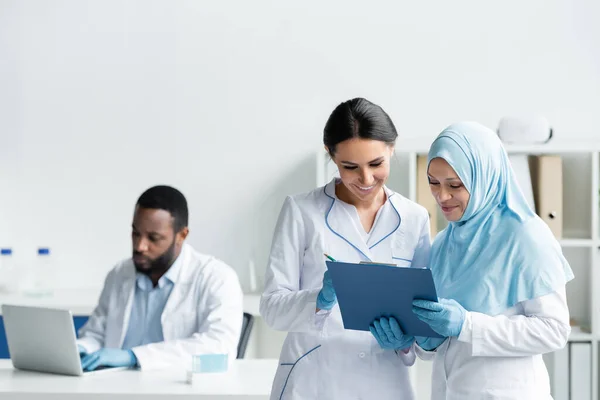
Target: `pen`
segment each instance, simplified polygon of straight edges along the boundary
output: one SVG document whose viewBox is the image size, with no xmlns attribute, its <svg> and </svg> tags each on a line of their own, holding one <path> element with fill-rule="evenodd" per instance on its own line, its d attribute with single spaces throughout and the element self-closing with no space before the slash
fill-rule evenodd
<svg viewBox="0 0 600 400">
<path fill-rule="evenodd" d="M 332 257 L 325 253 L 324 252 L 324 256 L 328 259 L 333 262 L 336 262 L 336 260 Z"/>
</svg>

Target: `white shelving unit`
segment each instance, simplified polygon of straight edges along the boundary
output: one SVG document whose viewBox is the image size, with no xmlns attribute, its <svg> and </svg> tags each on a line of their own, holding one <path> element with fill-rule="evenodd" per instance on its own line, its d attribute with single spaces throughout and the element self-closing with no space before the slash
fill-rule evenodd
<svg viewBox="0 0 600 400">
<path fill-rule="evenodd" d="M 508 154 L 538 155 L 560 155 L 562 160 L 563 210 L 563 235 L 559 241 L 568 260 L 575 274 L 575 279 L 567 285 L 567 296 L 571 317 L 576 321 L 578 326 L 574 326 L 569 341 L 571 343 L 590 343 L 591 361 L 590 367 L 591 399 L 599 399 L 598 382 L 600 378 L 599 370 L 600 314 L 600 234 L 599 230 L 600 150 L 600 143 L 576 143 L 554 140 L 547 144 L 539 145 L 505 145 Z M 387 184 L 392 189 L 416 202 L 417 156 L 427 154 L 431 142 L 401 140 L 397 143 L 391 174 Z M 569 397 L 569 365 L 563 365 L 570 360 L 564 353 L 559 356 L 551 354 L 545 356 L 551 378 L 555 400 L 582 400 L 574 393 Z M 316 182 L 318 186 L 324 185 L 337 175 L 337 169 L 323 150 L 319 149 L 317 153 L 317 173 Z M 424 378 L 430 371 L 424 363 L 419 363 L 413 377 L 415 381 L 425 382 Z M 445 226 L 445 221 L 438 216 L 438 230 Z M 419 399 L 429 398 L 427 393 L 417 393 Z"/>
</svg>

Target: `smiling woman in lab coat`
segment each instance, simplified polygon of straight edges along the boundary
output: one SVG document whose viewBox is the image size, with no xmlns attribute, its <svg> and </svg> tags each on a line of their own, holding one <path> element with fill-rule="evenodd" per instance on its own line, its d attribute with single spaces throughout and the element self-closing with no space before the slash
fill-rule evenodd
<svg viewBox="0 0 600 400">
<path fill-rule="evenodd" d="M 452 125 L 443 131 L 433 143 L 429 152 L 428 174 L 431 190 L 450 225 L 436 236 L 432 249 L 430 265 L 440 299 L 439 303 L 418 300 L 414 302 L 414 312 L 438 333 L 449 338 L 436 349 L 416 347 L 420 357 L 433 359 L 432 400 L 451 399 L 551 399 L 548 374 L 542 359 L 542 354 L 560 349 L 566 344 L 570 331 L 565 285 L 574 276 L 560 246 L 545 223 L 530 208 L 520 189 L 506 153 L 497 135 L 489 129 L 477 123 L 466 122 Z"/>
<path fill-rule="evenodd" d="M 326 271 L 325 252 L 339 261 L 352 262 L 367 261 L 393 263 L 403 266 L 424 267 L 428 265 L 430 246 L 428 214 L 424 208 L 387 188 L 385 184 L 390 171 L 390 162 L 397 134 L 391 119 L 380 107 L 364 99 L 358 98 L 341 103 L 332 113 L 324 129 L 324 145 L 339 170 L 341 179 L 335 179 L 325 186 L 304 194 L 287 197 L 280 214 L 274 236 L 260 307 L 261 313 L 268 325 L 275 329 L 289 332 L 282 349 L 279 366 L 273 384 L 271 399 L 354 399 L 401 400 L 414 398 L 408 375 L 408 367 L 415 362 L 415 352 L 399 350 L 410 348 L 412 342 L 404 343 L 396 349 L 382 349 L 369 332 L 344 330 L 333 287 Z"/>
</svg>

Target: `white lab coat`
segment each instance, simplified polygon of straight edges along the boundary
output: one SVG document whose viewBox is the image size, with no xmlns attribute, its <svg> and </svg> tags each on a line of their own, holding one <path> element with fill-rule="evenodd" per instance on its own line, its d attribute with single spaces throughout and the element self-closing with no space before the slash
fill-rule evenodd
<svg viewBox="0 0 600 400">
<path fill-rule="evenodd" d="M 306 399 L 349 400 L 354 399 L 401 400 L 414 398 L 407 367 L 413 364 L 416 356 L 413 352 L 398 355 L 394 350 L 382 350 L 369 332 L 344 330 L 338 304 L 330 311 L 315 312 L 317 296 L 322 286 L 323 275 L 326 269 L 324 252 L 340 261 L 357 262 L 369 259 L 375 262 L 393 262 L 405 267 L 409 266 L 424 267 L 428 264 L 430 248 L 429 219 L 426 210 L 417 204 L 385 188 L 389 199 L 379 211 L 370 235 L 366 234 L 360 223 L 356 209 L 335 197 L 335 180 L 325 186 L 308 193 L 286 198 L 278 220 L 266 275 L 265 289 L 260 301 L 260 311 L 267 324 L 275 329 L 289 332 L 284 343 L 272 388 L 271 399 Z"/>
<path fill-rule="evenodd" d="M 423 359 L 433 359 L 432 388 L 432 400 L 551 400 L 548 372 L 542 358 L 542 354 L 564 348 L 570 334 L 569 315 L 564 287 L 558 291 L 545 296 L 522 302 L 495 317 L 475 312 L 468 312 L 459 337 L 448 338 L 436 351 L 428 352 L 415 345 L 417 354 Z"/>
<path fill-rule="evenodd" d="M 191 246 L 184 244 L 180 257 L 182 261 L 178 276 L 161 316 L 164 342 L 150 344 L 133 348 L 141 370 L 178 367 L 183 368 L 191 367 L 191 355 L 205 353 L 227 353 L 230 360 L 235 359 L 243 320 L 243 295 L 236 272 L 229 266 L 213 257 L 196 252 Z M 81 328 L 78 343 L 90 353 L 103 347 L 110 348 L 121 348 L 128 326 L 136 285 L 136 271 L 131 259 L 125 259 L 109 272 L 97 306 L 86 324 Z"/>
</svg>

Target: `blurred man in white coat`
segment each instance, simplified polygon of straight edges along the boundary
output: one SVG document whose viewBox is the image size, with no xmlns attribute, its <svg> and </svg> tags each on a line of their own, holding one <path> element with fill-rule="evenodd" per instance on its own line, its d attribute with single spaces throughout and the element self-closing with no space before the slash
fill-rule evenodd
<svg viewBox="0 0 600 400">
<path fill-rule="evenodd" d="M 237 275 L 233 269 L 216 258 L 196 252 L 185 240 L 188 234 L 188 211 L 186 199 L 180 191 L 168 186 L 155 186 L 143 193 L 136 204 L 132 226 L 133 256 L 119 263 L 109 272 L 97 306 L 86 324 L 80 331 L 78 342 L 84 370 L 89 371 L 101 366 L 120 367 L 138 367 L 143 370 L 165 368 L 173 366 L 186 367 L 191 364 L 191 355 L 206 353 L 227 353 L 230 359 L 235 359 L 243 320 L 243 296 Z"/>
</svg>

